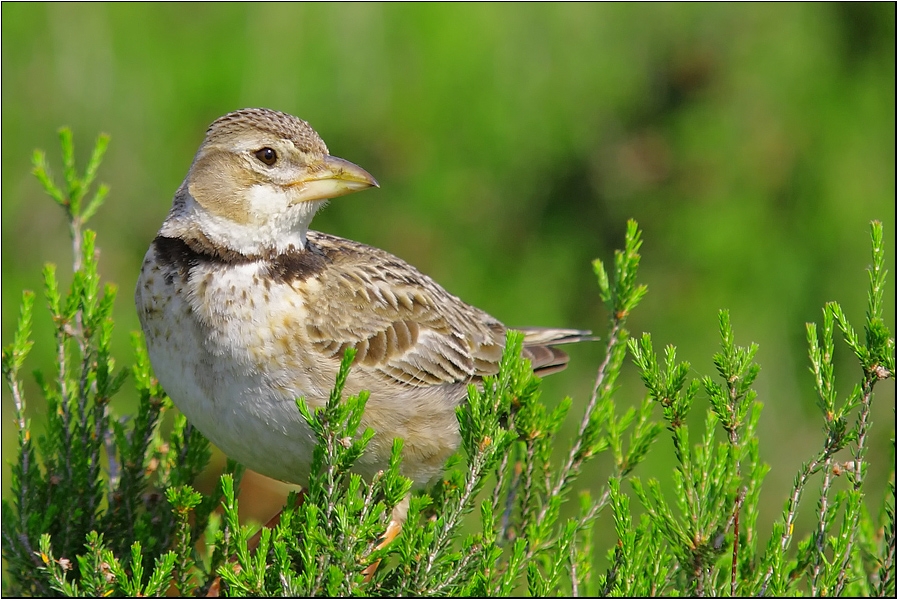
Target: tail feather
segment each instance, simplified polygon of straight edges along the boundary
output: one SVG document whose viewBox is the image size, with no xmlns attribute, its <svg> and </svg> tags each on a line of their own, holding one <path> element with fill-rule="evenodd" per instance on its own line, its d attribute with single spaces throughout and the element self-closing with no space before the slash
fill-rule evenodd
<svg viewBox="0 0 899 601">
<path fill-rule="evenodd" d="M 591 335 L 591 331 L 570 329 L 527 327 L 525 328 L 515 328 L 524 333 L 524 337 L 522 355 L 530 360 L 535 374 L 541 377 L 563 370 L 567 365 L 569 358 L 567 353 L 554 347 L 557 345 L 574 343 L 584 341 L 598 340 L 598 338 Z"/>
</svg>

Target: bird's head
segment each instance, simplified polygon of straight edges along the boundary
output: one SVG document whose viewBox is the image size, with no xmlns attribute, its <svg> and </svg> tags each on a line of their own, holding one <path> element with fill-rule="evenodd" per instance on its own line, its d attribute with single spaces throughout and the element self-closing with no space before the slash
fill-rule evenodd
<svg viewBox="0 0 899 601">
<path fill-rule="evenodd" d="M 308 123 L 291 115 L 266 109 L 243 109 L 218 118 L 209 128 L 184 182 L 175 197 L 175 204 L 167 222 L 182 229 L 186 225 L 200 228 L 204 236 L 214 243 L 243 254 L 281 253 L 291 246 L 301 249 L 305 247 L 307 229 L 316 212 L 328 200 L 379 184 L 369 173 L 352 163 L 330 155 L 324 142 Z"/>
</svg>

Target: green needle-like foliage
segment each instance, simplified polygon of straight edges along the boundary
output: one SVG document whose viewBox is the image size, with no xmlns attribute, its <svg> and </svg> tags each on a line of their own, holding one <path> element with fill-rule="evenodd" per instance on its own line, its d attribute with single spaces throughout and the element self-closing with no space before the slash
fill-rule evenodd
<svg viewBox="0 0 899 601">
<path fill-rule="evenodd" d="M 211 457 L 208 442 L 174 407 L 154 377 L 141 335 L 134 333 L 132 366 L 119 369 L 111 354 L 115 286 L 99 284 L 95 233 L 82 227 L 107 197 L 104 185 L 90 195 L 109 139 L 101 135 L 83 175 L 76 170 L 71 132 L 61 131 L 64 183 L 55 183 L 43 152 L 34 152 L 34 173 L 50 197 L 66 210 L 73 242 L 73 278 L 68 292 L 61 291 L 54 265 L 44 268 L 44 295 L 54 326 L 52 343 L 56 358 L 53 372 L 35 374 L 48 407 L 43 434 L 34 439 L 20 374 L 30 351 L 35 294 L 24 291 L 17 331 L 2 353 L 2 374 L 14 400 L 18 448 L 9 496 L 3 500 L 2 545 L 5 594 L 47 596 L 513 596 L 753 596 L 757 595 L 894 596 L 896 591 L 896 484 L 891 481 L 879 512 L 870 515 L 863 502 L 875 384 L 895 376 L 895 343 L 883 317 L 883 292 L 887 284 L 882 225 L 874 221 L 865 336 L 858 335 L 837 302 L 825 305 L 821 325 L 806 324 L 812 380 L 823 425 L 821 449 L 802 466 L 785 498 L 783 516 L 763 534 L 758 523 L 760 490 L 769 467 L 760 460 L 758 430 L 762 406 L 753 387 L 759 372 L 756 344 L 740 345 L 727 310 L 717 316 L 722 349 L 712 357 L 713 374 L 690 377 L 696 371 L 669 344 L 660 359 L 649 334 L 631 339 L 624 325 L 648 290 L 637 281 L 641 232 L 632 220 L 610 271 L 598 260 L 593 266 L 609 320 L 592 394 L 583 404 L 566 398 L 551 408 L 540 399 L 540 380 L 521 356 L 522 333 L 509 331 L 498 374 L 471 386 L 456 411 L 463 443 L 439 482 L 429 490 L 414 490 L 403 474 L 403 441 L 395 440 L 389 467 L 368 482 L 352 470 L 374 433 L 359 430 L 369 393 L 343 397 L 355 353 L 347 350 L 327 404 L 314 410 L 297 398 L 297 409 L 317 438 L 307 489 L 290 495 L 276 526 L 255 531 L 237 518 L 241 467 L 230 461 L 212 494 L 198 493 L 193 484 Z M 834 368 L 837 330 L 863 369 L 849 395 L 840 395 Z M 676 464 L 672 474 L 633 475 L 648 454 L 671 451 Z M 817 502 L 813 531 L 793 541 L 798 506 L 810 494 Z M 591 494 L 581 490 L 586 463 L 607 452 L 609 469 Z M 113 400 L 130 375 L 139 402 L 132 416 L 116 416 Z M 617 382 L 629 351 L 646 391 L 621 390 Z M 409 505 L 401 534 L 390 544 L 380 544 L 396 508 Z M 600 521 L 617 539 L 610 549 L 598 548 L 594 535 Z M 689 430 L 690 412 L 708 400 L 700 433 Z M 672 446 L 652 444 L 667 427 Z M 575 421 L 574 436 L 561 434 L 568 419 Z"/>
</svg>

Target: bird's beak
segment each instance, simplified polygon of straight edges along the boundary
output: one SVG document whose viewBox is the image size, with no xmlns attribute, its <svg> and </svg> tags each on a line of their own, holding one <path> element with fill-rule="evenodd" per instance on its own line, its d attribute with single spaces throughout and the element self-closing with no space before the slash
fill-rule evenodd
<svg viewBox="0 0 899 601">
<path fill-rule="evenodd" d="M 292 185 L 296 187 L 293 199 L 293 203 L 330 199 L 368 188 L 373 187 L 379 187 L 378 182 L 366 171 L 353 163 L 337 157 L 327 155 L 319 162 L 311 165 L 306 175 L 298 180 Z"/>
</svg>

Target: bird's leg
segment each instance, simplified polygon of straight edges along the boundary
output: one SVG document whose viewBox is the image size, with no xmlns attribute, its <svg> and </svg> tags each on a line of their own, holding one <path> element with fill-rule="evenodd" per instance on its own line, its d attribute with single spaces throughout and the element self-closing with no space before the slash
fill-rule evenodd
<svg viewBox="0 0 899 601">
<path fill-rule="evenodd" d="M 404 498 L 392 511 L 391 520 L 384 534 L 376 545 L 375 550 L 379 550 L 384 548 L 392 542 L 399 534 L 402 530 L 403 525 L 406 519 L 412 494 L 408 493 Z M 363 570 L 362 573 L 365 577 L 364 581 L 369 583 L 380 563 L 380 559 L 378 559 Z"/>
</svg>

